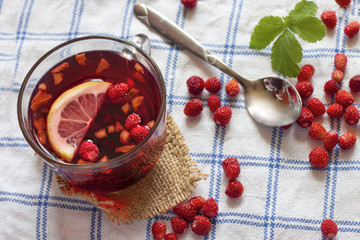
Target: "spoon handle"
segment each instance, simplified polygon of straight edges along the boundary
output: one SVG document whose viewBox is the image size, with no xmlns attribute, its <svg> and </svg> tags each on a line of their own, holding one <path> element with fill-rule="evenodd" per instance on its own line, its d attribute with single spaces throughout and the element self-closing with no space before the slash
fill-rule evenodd
<svg viewBox="0 0 360 240">
<path fill-rule="evenodd" d="M 149 27 L 157 31 L 161 35 L 165 37 L 175 43 L 191 52 L 204 60 L 208 63 L 216 67 L 228 75 L 235 79 L 244 87 L 246 87 L 246 83 L 248 80 L 244 79 L 209 51 L 197 41 L 180 28 L 165 17 L 150 7 L 143 4 L 136 4 L 134 8 L 134 12 L 137 17 Z"/>
</svg>

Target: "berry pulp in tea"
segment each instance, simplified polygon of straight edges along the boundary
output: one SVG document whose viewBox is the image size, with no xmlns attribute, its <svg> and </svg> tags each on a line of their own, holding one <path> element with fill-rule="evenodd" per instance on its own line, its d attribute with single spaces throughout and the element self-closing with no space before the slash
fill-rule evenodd
<svg viewBox="0 0 360 240">
<path fill-rule="evenodd" d="M 33 121 L 33 131 L 44 148 L 59 159 L 72 164 L 93 164 L 97 162 L 105 162 L 128 152 L 143 140 L 150 131 L 154 124 L 160 111 L 161 101 L 159 86 L 151 72 L 138 62 L 134 60 L 129 60 L 117 52 L 109 51 L 90 51 L 65 59 L 48 71 L 40 80 L 30 102 L 31 106 L 30 117 Z M 116 172 L 110 169 L 90 178 L 88 173 L 86 180 L 93 178 L 108 178 Z M 73 152 L 64 154 L 64 145 L 68 148 L 73 148 Z M 92 146 L 87 146 L 81 149 L 83 142 L 90 142 Z M 135 114 L 135 123 L 129 124 Z M 142 168 L 147 165 L 142 162 Z M 91 93 L 87 94 L 88 88 Z"/>
</svg>

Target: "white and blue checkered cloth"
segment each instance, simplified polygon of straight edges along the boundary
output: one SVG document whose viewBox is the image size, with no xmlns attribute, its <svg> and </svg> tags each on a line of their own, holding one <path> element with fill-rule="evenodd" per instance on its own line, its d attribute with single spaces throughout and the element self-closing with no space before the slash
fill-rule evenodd
<svg viewBox="0 0 360 240">
<path fill-rule="evenodd" d="M 206 103 L 208 93 L 203 91 L 201 98 L 205 107 L 200 117 L 188 118 L 183 114 L 184 105 L 191 97 L 188 93 L 185 82 L 188 77 L 196 75 L 206 78 L 217 76 L 225 86 L 229 78 L 190 53 L 161 38 L 134 17 L 133 8 L 136 3 L 145 3 L 161 12 L 194 37 L 243 76 L 251 79 L 279 75 L 272 71 L 270 60 L 271 48 L 256 52 L 249 48 L 250 35 L 260 18 L 267 15 L 284 16 L 293 8 L 297 1 L 283 0 L 200 0 L 194 10 L 184 9 L 179 0 L 86 0 L 51 1 L 45 0 L 0 0 L 0 213 L 0 239 L 153 239 L 151 232 L 152 223 L 159 220 L 165 222 L 171 232 L 170 220 L 174 215 L 172 211 L 157 217 L 118 226 L 110 222 L 99 209 L 82 199 L 65 197 L 59 190 L 52 171 L 33 151 L 23 137 L 17 123 L 16 106 L 18 92 L 26 73 L 39 57 L 51 48 L 73 38 L 89 35 L 102 35 L 127 39 L 138 33 L 145 33 L 150 37 L 152 45 L 152 56 L 158 64 L 166 82 L 168 109 L 181 129 L 189 148 L 192 159 L 196 161 L 202 172 L 210 174 L 208 179 L 200 182 L 193 195 L 215 198 L 219 205 L 219 213 L 212 221 L 212 231 L 204 237 L 195 236 L 190 229 L 178 239 L 323 239 L 320 229 L 322 219 L 331 218 L 337 222 L 339 230 L 337 239 L 360 239 L 360 149 L 357 143 L 352 150 L 343 151 L 337 147 L 331 152 L 329 166 L 324 169 L 310 167 L 308 155 L 312 148 L 322 146 L 321 142 L 310 139 L 306 130 L 295 125 L 287 130 L 262 126 L 251 120 L 245 108 L 242 91 L 236 98 L 228 98 L 223 88 L 219 93 L 222 103 L 231 107 L 234 115 L 227 127 L 216 127 Z M 326 97 L 323 91 L 323 84 L 332 76 L 334 54 L 341 52 L 348 56 L 348 63 L 342 88 L 347 90 L 350 77 L 360 73 L 360 40 L 358 36 L 349 41 L 342 31 L 349 22 L 360 19 L 360 0 L 353 0 L 349 8 L 341 10 L 334 0 L 315 0 L 319 7 L 317 17 L 325 10 L 335 10 L 338 17 L 338 25 L 334 31 L 327 31 L 326 36 L 321 42 L 311 44 L 301 41 L 303 48 L 303 64 L 309 63 L 314 65 L 316 70 L 312 80 L 315 90 L 313 96 L 320 99 L 328 105 L 334 102 L 334 98 Z M 242 168 L 239 179 L 246 189 L 241 199 L 231 200 L 224 194 L 227 181 L 221 166 L 222 160 L 230 156 L 238 158 Z M 325 126 L 340 133 L 357 132 L 359 126 L 349 126 L 342 120 L 330 120 L 326 115 L 316 119 Z M 360 96 L 355 96 L 355 105 L 359 108 Z M 295 84 L 297 79 L 288 79 Z"/>
</svg>

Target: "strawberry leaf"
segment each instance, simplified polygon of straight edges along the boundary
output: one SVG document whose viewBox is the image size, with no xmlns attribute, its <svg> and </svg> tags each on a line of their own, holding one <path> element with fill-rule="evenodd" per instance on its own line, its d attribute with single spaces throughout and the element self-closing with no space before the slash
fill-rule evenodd
<svg viewBox="0 0 360 240">
<path fill-rule="evenodd" d="M 288 26 L 292 25 L 295 22 L 297 22 L 302 19 L 310 17 L 314 17 L 316 13 L 318 7 L 317 6 L 314 2 L 310 1 L 302 0 L 301 2 L 297 3 L 293 10 L 289 12 L 289 14 L 286 18 L 285 16 L 285 21 Z"/>
<path fill-rule="evenodd" d="M 313 43 L 322 39 L 325 35 L 325 27 L 322 23 L 321 20 L 315 17 L 307 17 L 295 22 L 295 24 L 289 27 L 291 31 L 292 31 L 297 34 L 301 38 L 306 41 Z"/>
</svg>

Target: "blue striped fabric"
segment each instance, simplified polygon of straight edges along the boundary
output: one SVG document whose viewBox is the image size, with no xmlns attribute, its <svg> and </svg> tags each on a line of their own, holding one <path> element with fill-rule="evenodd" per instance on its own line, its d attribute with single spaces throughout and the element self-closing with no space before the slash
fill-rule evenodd
<svg viewBox="0 0 360 240">
<path fill-rule="evenodd" d="M 66 1 L 22 0 L 0 1 L 0 104 L 0 149 L 1 153 L 0 178 L 0 239 L 152 239 L 151 226 L 156 221 L 164 221 L 171 232 L 170 220 L 175 216 L 172 211 L 157 217 L 118 226 L 111 223 L 101 211 L 83 199 L 65 197 L 58 189 L 53 172 L 32 150 L 23 137 L 17 124 L 16 107 L 17 95 L 26 73 L 39 57 L 51 48 L 65 41 L 78 37 L 90 35 L 100 35 L 128 39 L 136 33 L 145 33 L 150 37 L 152 45 L 152 56 L 158 63 L 166 82 L 168 108 L 181 129 L 189 148 L 192 159 L 196 161 L 202 172 L 210 174 L 208 179 L 200 182 L 193 194 L 214 198 L 219 204 L 219 214 L 212 220 L 212 231 L 204 237 L 195 236 L 189 229 L 180 239 L 324 239 L 320 231 L 320 225 L 323 219 L 330 218 L 337 222 L 339 230 L 337 239 L 360 239 L 360 164 L 358 143 L 352 150 L 344 151 L 337 147 L 330 152 L 330 164 L 323 169 L 313 167 L 309 164 L 308 155 L 312 148 L 323 145 L 307 137 L 307 130 L 294 125 L 287 130 L 262 126 L 252 121 L 247 113 L 242 92 L 236 97 L 228 97 L 223 88 L 219 93 L 222 104 L 230 106 L 233 111 L 233 117 L 229 125 L 221 127 L 215 125 L 206 102 L 209 94 L 205 92 L 199 97 L 205 108 L 201 116 L 189 119 L 184 116 L 183 109 L 187 101 L 195 97 L 188 94 L 185 82 L 190 75 L 198 75 L 206 79 L 216 75 L 224 86 L 230 78 L 189 53 L 151 31 L 134 17 L 133 10 L 136 0 L 122 0 L 92 1 L 78 0 Z M 143 2 L 157 9 L 204 44 L 208 49 L 245 77 L 256 78 L 278 74 L 272 71 L 270 61 L 271 47 L 261 51 L 255 51 L 249 48 L 249 40 L 253 29 L 260 18 L 269 14 L 285 16 L 297 2 L 280 0 L 267 1 L 255 0 L 200 0 L 194 10 L 185 9 L 178 0 L 152 0 Z M 338 25 L 334 31 L 327 31 L 326 37 L 320 42 L 312 44 L 301 41 L 303 48 L 303 64 L 312 63 L 316 70 L 312 81 L 315 89 L 313 95 L 329 106 L 335 99 L 324 95 L 322 88 L 334 69 L 333 58 L 336 53 L 346 53 L 349 61 L 341 88 L 349 90 L 347 82 L 353 75 L 358 74 L 360 53 L 358 36 L 348 41 L 342 30 L 351 21 L 359 20 L 360 0 L 353 0 L 349 8 L 341 9 L 334 1 L 318 0 L 318 17 L 324 10 L 335 10 L 338 17 Z M 242 170 L 239 179 L 245 187 L 244 195 L 240 199 L 232 200 L 224 194 L 227 182 L 220 163 L 227 157 L 236 157 L 240 162 Z M 356 132 L 358 126 L 348 126 L 343 119 L 333 120 L 325 116 L 317 120 L 327 128 L 339 133 Z M 359 108 L 359 96 L 355 95 L 355 106 Z M 295 84 L 297 79 L 287 79 Z"/>
</svg>

